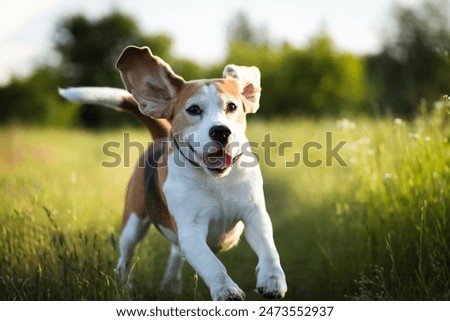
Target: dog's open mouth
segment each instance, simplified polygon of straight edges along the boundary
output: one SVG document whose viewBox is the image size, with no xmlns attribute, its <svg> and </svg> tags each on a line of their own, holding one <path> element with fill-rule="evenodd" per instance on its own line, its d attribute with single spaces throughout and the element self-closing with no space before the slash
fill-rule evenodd
<svg viewBox="0 0 450 321">
<path fill-rule="evenodd" d="M 214 171 L 219 172 L 219 173 L 223 172 L 232 165 L 233 161 L 233 157 L 227 153 L 224 149 L 219 149 L 216 151 L 211 153 L 205 154 L 203 154 L 203 162 L 208 169 Z"/>
</svg>

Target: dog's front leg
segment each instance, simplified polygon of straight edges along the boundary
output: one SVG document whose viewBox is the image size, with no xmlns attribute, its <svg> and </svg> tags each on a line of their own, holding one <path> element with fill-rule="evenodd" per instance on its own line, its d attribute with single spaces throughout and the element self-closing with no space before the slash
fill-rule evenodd
<svg viewBox="0 0 450 321">
<path fill-rule="evenodd" d="M 205 282 L 209 288 L 213 300 L 242 300 L 246 297 L 244 293 L 228 275 L 224 266 L 208 246 L 206 240 L 208 223 L 200 225 L 186 224 L 178 224 L 178 235 L 180 247 L 185 258 Z"/>
<path fill-rule="evenodd" d="M 245 235 L 249 244 L 258 257 L 258 264 L 256 268 L 257 280 L 256 288 L 263 297 L 270 299 L 278 299 L 283 298 L 287 290 L 287 286 L 284 272 L 281 267 L 280 260 L 273 238 L 272 225 L 269 216 L 264 208 L 256 208 L 244 221 L 245 227 Z"/>
</svg>

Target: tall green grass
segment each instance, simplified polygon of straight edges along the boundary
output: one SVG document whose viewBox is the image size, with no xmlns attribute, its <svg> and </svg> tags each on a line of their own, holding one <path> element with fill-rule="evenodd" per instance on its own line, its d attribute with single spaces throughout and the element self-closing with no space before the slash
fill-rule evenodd
<svg viewBox="0 0 450 321">
<path fill-rule="evenodd" d="M 446 108 L 440 108 L 429 114 L 423 115 L 413 122 L 389 119 L 353 119 L 347 122 L 332 120 L 290 120 L 263 122 L 249 119 L 249 138 L 259 143 L 270 130 L 272 140 L 279 143 L 292 140 L 293 146 L 285 150 L 284 157 L 276 147 L 270 151 L 274 167 L 264 161 L 267 151 L 260 147 L 255 150 L 261 158 L 267 205 L 273 221 L 276 241 L 287 277 L 289 290 L 286 299 L 294 300 L 450 300 L 450 256 L 449 195 L 450 163 L 448 114 Z M 109 141 L 123 142 L 123 131 L 86 132 L 88 131 L 16 127 L 0 128 L 0 289 L 0 300 L 112 300 L 129 298 L 129 293 L 118 286 L 113 274 L 118 252 L 118 237 L 126 186 L 132 167 L 105 168 L 100 164 L 108 159 L 102 152 L 102 145 Z M 169 249 L 168 243 L 152 228 L 150 233 L 138 247 L 133 264 L 134 279 L 133 298 L 150 300 L 173 299 L 159 290 L 159 282 L 164 270 Z M 247 294 L 247 299 L 260 299 L 254 291 L 256 258 L 243 239 L 238 247 L 220 256 L 232 277 Z M 284 166 L 307 142 L 320 142 L 324 147 L 320 150 L 311 149 L 310 160 L 325 160 L 325 133 L 331 131 L 334 145 L 341 141 L 346 142 L 339 153 L 348 166 L 341 166 L 334 160 L 332 166 L 307 167 L 302 162 L 295 167 Z M 186 265 L 183 278 L 184 290 L 179 299 L 209 299 L 209 291 L 190 267 Z M 145 131 L 132 129 L 131 139 L 145 143 L 149 138 Z M 137 158 L 137 149 L 132 149 L 132 159 Z"/>
</svg>

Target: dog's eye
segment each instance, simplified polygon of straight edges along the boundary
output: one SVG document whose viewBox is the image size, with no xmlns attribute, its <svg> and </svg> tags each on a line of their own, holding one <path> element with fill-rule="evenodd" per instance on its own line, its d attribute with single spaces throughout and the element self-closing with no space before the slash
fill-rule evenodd
<svg viewBox="0 0 450 321">
<path fill-rule="evenodd" d="M 227 105 L 227 107 L 226 112 L 228 113 L 229 112 L 231 113 L 237 110 L 237 108 L 236 104 L 235 104 L 231 102 L 230 101 Z"/>
<path fill-rule="evenodd" d="M 202 114 L 203 112 L 201 108 L 197 105 L 192 105 L 186 109 L 186 112 L 190 115 L 194 116 L 198 116 Z"/>
</svg>

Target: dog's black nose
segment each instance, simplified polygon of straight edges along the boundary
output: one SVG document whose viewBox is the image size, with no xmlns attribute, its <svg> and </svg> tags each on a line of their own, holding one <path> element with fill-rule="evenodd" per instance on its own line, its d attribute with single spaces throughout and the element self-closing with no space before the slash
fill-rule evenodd
<svg viewBox="0 0 450 321">
<path fill-rule="evenodd" d="M 228 127 L 224 126 L 215 126 L 210 129 L 209 134 L 212 140 L 217 142 L 224 146 L 227 144 L 229 136 L 231 135 L 231 131 Z"/>
</svg>

